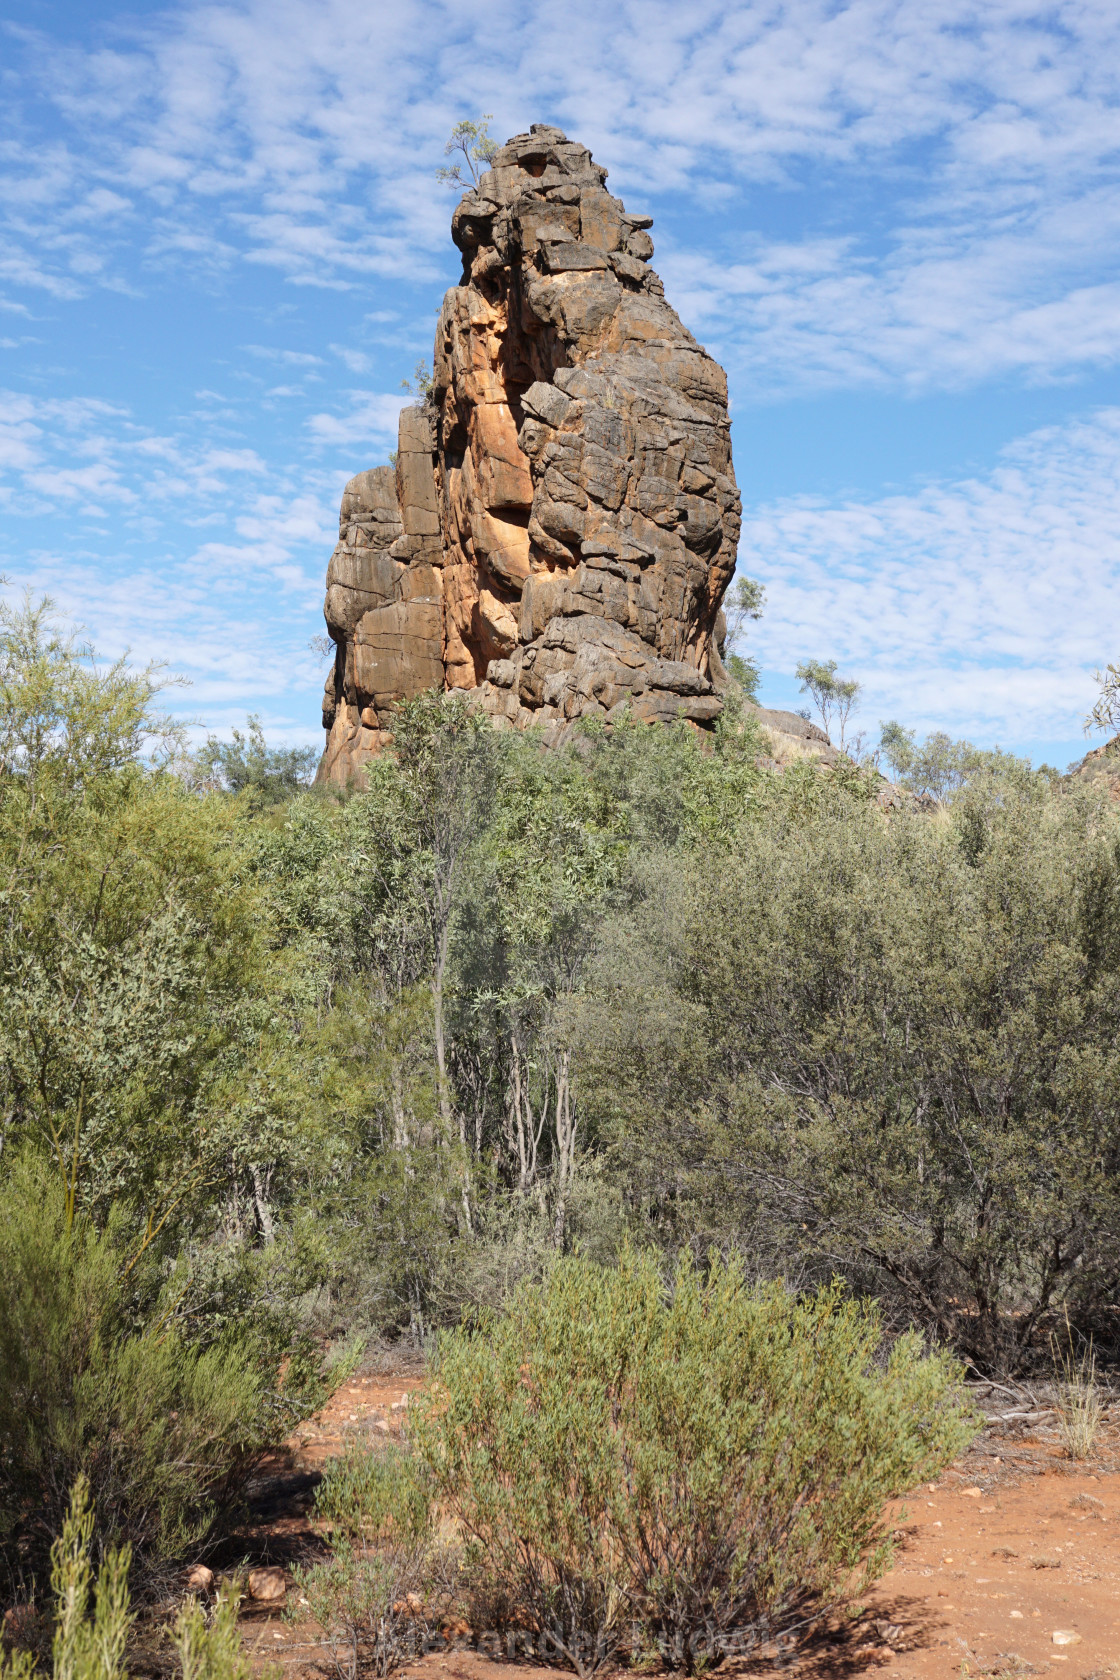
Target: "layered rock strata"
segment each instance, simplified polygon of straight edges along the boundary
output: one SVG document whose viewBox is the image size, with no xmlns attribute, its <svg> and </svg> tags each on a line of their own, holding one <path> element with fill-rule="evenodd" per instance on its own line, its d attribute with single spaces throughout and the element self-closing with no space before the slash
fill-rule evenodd
<svg viewBox="0 0 1120 1680">
<path fill-rule="evenodd" d="M 402 411 L 396 465 L 358 474 L 343 493 L 339 540 L 328 569 L 325 615 L 337 656 L 323 696 L 327 744 L 319 779 L 343 782 L 384 743 L 396 702 L 432 687 L 464 690 L 502 726 L 542 725 L 554 741 L 580 716 L 617 719 L 624 706 L 641 719 L 714 723 L 724 679 L 715 643 L 720 604 L 735 568 L 741 506 L 732 468 L 725 374 L 679 321 L 651 267 L 650 217 L 630 214 L 605 188 L 607 172 L 557 128 L 536 125 L 507 143 L 454 212 L 451 233 L 463 256 L 463 280 L 446 294 L 436 332 L 432 390 L 423 405 Z"/>
</svg>

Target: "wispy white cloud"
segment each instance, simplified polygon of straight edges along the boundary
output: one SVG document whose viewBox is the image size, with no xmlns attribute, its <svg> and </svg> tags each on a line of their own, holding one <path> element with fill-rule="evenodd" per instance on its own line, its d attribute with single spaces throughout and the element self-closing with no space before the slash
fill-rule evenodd
<svg viewBox="0 0 1120 1680">
<path fill-rule="evenodd" d="M 308 646 L 309 626 L 316 622 L 300 592 L 280 593 L 271 567 L 263 577 L 231 584 L 253 557 L 246 549 L 221 556 L 199 549 L 196 568 L 171 571 L 156 565 L 134 565 L 109 573 L 97 556 L 44 550 L 27 558 L 17 583 L 48 594 L 65 608 L 66 616 L 81 625 L 100 654 L 111 658 L 127 653 L 136 663 L 156 662 L 187 682 L 167 694 L 169 710 L 206 728 L 225 729 L 253 710 L 265 713 L 270 738 L 317 742 L 321 737 L 312 701 L 324 678 L 323 664 Z M 267 596 L 272 610 L 261 611 Z"/>
<path fill-rule="evenodd" d="M 859 237 L 805 239 L 798 243 L 744 239 L 735 261 L 720 262 L 715 252 L 673 252 L 661 265 L 676 306 L 698 329 L 715 330 L 721 351 L 755 391 L 871 386 L 920 390 L 935 386 L 959 387 L 1012 372 L 1042 382 L 1120 360 L 1120 283 L 1112 277 L 1120 257 L 1120 190 L 1097 189 L 1075 203 L 1039 205 L 1006 230 L 957 220 L 950 226 L 911 225 L 892 232 L 885 252 L 874 256 Z"/>
<path fill-rule="evenodd" d="M 17 99 L 11 106 L 6 206 L 10 235 L 0 281 L 70 297 L 80 286 L 119 279 L 123 238 L 143 241 L 153 262 L 175 245 L 221 267 L 241 257 L 308 285 L 350 288 L 378 275 L 428 279 L 446 267 L 448 198 L 432 180 L 442 138 L 456 118 L 485 104 L 503 135 L 539 117 L 563 122 L 607 159 L 622 191 L 705 208 L 707 255 L 665 259 L 683 310 L 715 325 L 744 370 L 764 383 L 961 383 L 1015 369 L 1039 379 L 1120 356 L 1120 299 L 1113 279 L 1120 257 L 1120 12 L 1102 0 L 1068 0 L 1041 11 L 1027 0 L 926 0 L 827 1 L 619 0 L 611 8 L 576 0 L 555 14 L 520 0 L 404 0 L 390 9 L 348 0 L 214 0 L 176 8 L 84 52 L 21 30 L 14 38 L 35 91 L 58 110 L 68 137 L 43 148 Z M 727 227 L 751 219 L 751 194 L 762 190 L 805 208 L 795 237 L 735 238 Z"/>
<path fill-rule="evenodd" d="M 262 359 L 275 361 L 292 366 L 317 367 L 323 365 L 323 358 L 313 353 L 248 343 L 244 348 L 250 355 Z"/>
<path fill-rule="evenodd" d="M 308 421 L 308 430 L 317 443 L 337 446 L 368 445 L 384 448 L 394 447 L 400 411 L 412 398 L 367 391 L 353 390 L 343 395 L 349 398 L 350 408 L 344 413 L 323 412 L 312 415 Z"/>
<path fill-rule="evenodd" d="M 792 675 L 798 660 L 833 657 L 866 685 L 865 715 L 872 719 L 898 715 L 922 728 L 944 727 L 985 740 L 1076 739 L 1094 693 L 1092 671 L 1117 655 L 1115 602 L 1120 591 L 1120 409 L 1109 408 L 1073 425 L 1036 431 L 1005 451 L 996 470 L 984 478 L 930 485 L 912 494 L 837 505 L 794 498 L 755 511 L 746 519 L 740 552 L 742 568 L 766 582 L 768 608 L 752 639 L 765 669 Z"/>
<path fill-rule="evenodd" d="M 372 365 L 371 357 L 366 353 L 344 345 L 332 343 L 330 347 L 332 352 L 347 368 L 351 372 L 359 374 L 368 373 Z"/>
<path fill-rule="evenodd" d="M 321 626 L 322 572 L 336 534 L 341 473 L 307 465 L 284 471 L 266 463 L 256 449 L 146 431 L 127 410 L 100 401 L 42 400 L 0 392 L 0 504 L 9 516 L 0 536 L 0 573 L 10 579 L 13 593 L 26 587 L 51 594 L 104 654 L 161 662 L 190 681 L 168 697 L 175 712 L 223 729 L 252 709 L 263 712 L 274 739 L 311 741 L 318 739 L 315 697 L 324 673 L 307 640 Z"/>
<path fill-rule="evenodd" d="M 146 431 L 121 406 L 90 398 L 46 399 L 0 389 L 0 504 L 28 513 L 77 501 L 88 513 L 103 513 L 103 504 L 154 505 L 225 497 L 242 478 L 263 475 L 269 470 L 256 449 L 216 446 L 201 437 L 163 436 Z"/>
</svg>

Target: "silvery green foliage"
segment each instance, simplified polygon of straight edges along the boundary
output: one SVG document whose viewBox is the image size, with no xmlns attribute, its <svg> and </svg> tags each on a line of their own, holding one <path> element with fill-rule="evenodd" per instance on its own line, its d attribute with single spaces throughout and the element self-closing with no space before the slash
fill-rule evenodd
<svg viewBox="0 0 1120 1680">
<path fill-rule="evenodd" d="M 878 753 L 900 785 L 919 795 L 927 795 L 941 802 L 950 801 L 965 788 L 999 777 L 1029 783 L 1032 773 L 1029 761 L 998 749 L 979 749 L 967 740 L 953 738 L 943 731 L 933 731 L 919 742 L 915 732 L 892 720 L 882 725 Z"/>
<path fill-rule="evenodd" d="M 171 1207 L 191 1207 L 190 1184 L 212 1174 L 215 1160 L 203 1158 L 215 1111 L 227 1115 L 236 1105 L 230 1081 L 269 1019 L 253 975 L 257 937 L 229 826 L 215 806 L 192 795 L 155 748 L 178 749 L 174 731 L 153 711 L 159 675 L 119 664 L 100 668 L 89 652 L 55 631 L 44 603 L 0 614 L 0 1110 L 4 1145 L 45 1149 L 68 1186 L 68 1202 L 106 1210 L 114 1197 L 132 1197 L 158 1225 Z"/>
<path fill-rule="evenodd" d="M 1120 731 L 1120 667 L 1110 663 L 1103 672 L 1099 671 L 1094 674 L 1100 691 L 1097 699 L 1086 721 L 1086 730 L 1094 728 L 1115 733 Z"/>
<path fill-rule="evenodd" d="M 647 1219 L 659 1218 L 662 1241 L 714 1241 L 753 1255 L 761 1270 L 811 1282 L 842 1272 L 856 1290 L 888 1300 L 899 1322 L 918 1322 L 993 1373 L 1030 1363 L 1051 1315 L 1066 1305 L 1078 1321 L 1116 1288 L 1120 1182 L 1115 1096 L 1120 1019 L 1120 840 L 1115 812 L 1088 793 L 1024 772 L 978 775 L 939 813 L 890 811 L 810 770 L 800 787 L 788 771 L 729 853 L 651 856 L 636 903 L 604 927 L 582 1023 L 583 1100 Z"/>
</svg>

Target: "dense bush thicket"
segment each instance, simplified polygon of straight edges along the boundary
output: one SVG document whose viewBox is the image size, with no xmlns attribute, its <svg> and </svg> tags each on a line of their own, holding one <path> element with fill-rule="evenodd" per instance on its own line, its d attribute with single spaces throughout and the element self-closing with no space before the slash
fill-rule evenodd
<svg viewBox="0 0 1120 1680">
<path fill-rule="evenodd" d="M 680 728 L 585 727 L 562 752 L 494 731 L 457 697 L 424 696 L 399 709 L 395 747 L 345 799 L 301 791 L 308 764 L 250 735 L 191 756 L 155 709 L 159 674 L 98 666 L 31 607 L 0 622 L 0 1190 L 12 1212 L 0 1276 L 1 1333 L 22 1340 L 38 1276 L 73 1277 L 69 1295 L 44 1282 L 49 1347 L 77 1346 L 81 1381 L 5 1359 L 0 1369 L 0 1544 L 16 1577 L 54 1524 L 79 1454 L 97 1480 L 99 1544 L 134 1537 L 137 1558 L 174 1554 L 175 1537 L 197 1532 L 218 1486 L 226 1499 L 286 1405 L 297 1412 L 323 1390 L 317 1352 L 357 1333 L 415 1338 L 500 1303 L 572 1251 L 613 1266 L 626 1241 L 665 1256 L 739 1255 L 752 1276 L 814 1291 L 837 1277 L 879 1300 L 891 1330 L 916 1325 L 990 1371 L 1027 1364 L 1058 1309 L 1108 1344 L 1117 1288 L 1120 842 L 1116 812 L 1007 758 L 959 755 L 935 813 L 879 810 L 870 771 L 759 770 L 757 734 L 730 709 L 713 741 Z M 158 1429 L 127 1396 L 173 1344 L 177 1377 L 150 1379 L 200 1444 L 196 1485 L 120 1477 L 160 1458 Z"/>
<path fill-rule="evenodd" d="M 588 1108 L 626 1185 L 625 1199 L 670 1243 L 701 1237 L 741 1247 L 787 1275 L 821 1278 L 839 1272 L 954 1343 L 986 1371 L 1023 1363 L 1042 1320 L 1061 1303 L 1084 1323 L 1115 1303 L 1118 1276 L 1120 855 L 1115 817 L 1033 780 L 970 787 L 939 817 L 888 820 L 850 798 L 825 798 L 811 818 L 779 811 L 744 827 L 732 855 L 694 854 L 680 871 L 662 857 L 642 860 L 638 898 L 601 938 L 581 1022 Z"/>
<path fill-rule="evenodd" d="M 276 1134 L 296 1137 L 291 1091 L 272 1072 L 291 1040 L 301 1007 L 270 951 L 268 904 L 246 868 L 246 837 L 236 802 L 199 796 L 171 761 L 180 744 L 154 709 L 156 674 L 96 666 L 83 649 L 55 633 L 43 606 L 0 615 L 0 1553 L 12 1588 L 40 1579 L 78 1471 L 86 1473 L 96 1498 L 96 1548 L 127 1542 L 142 1578 L 159 1571 L 188 1543 L 197 1544 L 279 1429 L 322 1397 L 317 1358 L 296 1309 L 307 1267 L 267 1251 L 269 1177 L 277 1158 Z"/>
<path fill-rule="evenodd" d="M 609 1260 L 627 1235 L 666 1250 L 742 1252 L 759 1274 L 815 1285 L 838 1275 L 882 1299 L 893 1323 L 921 1325 L 991 1372 L 1028 1363 L 1048 1317 L 1061 1308 L 1108 1340 L 1117 1287 L 1120 832 L 1114 811 L 1005 757 L 982 760 L 936 813 L 880 811 L 871 776 L 846 766 L 827 776 L 804 764 L 777 778 L 755 769 L 756 739 L 729 718 L 710 752 L 688 730 L 587 730 L 566 753 L 494 735 L 455 701 L 427 699 L 405 709 L 396 756 L 372 767 L 368 788 L 339 806 L 305 798 L 262 840 L 257 862 L 293 950 L 320 953 L 324 991 L 300 1042 L 324 1130 L 351 1139 L 346 1165 L 323 1198 L 336 1236 L 322 1264 L 334 1312 L 423 1329 L 500 1295 L 567 1247 Z"/>
<path fill-rule="evenodd" d="M 62 1525 L 73 1487 L 82 1477 L 91 1491 L 103 1533 L 128 1544 L 151 1570 L 206 1538 L 218 1509 L 228 1509 L 248 1462 L 285 1432 L 295 1408 L 268 1393 L 266 1360 L 252 1333 L 239 1325 L 226 1327 L 207 1347 L 191 1341 L 174 1317 L 180 1274 L 162 1277 L 138 1257 L 123 1206 L 115 1205 L 103 1230 L 82 1216 L 68 1222 L 64 1189 L 41 1165 L 24 1157 L 0 1189 L 0 1436 L 0 1536 L 15 1542 L 25 1563 L 41 1565 Z"/>
</svg>

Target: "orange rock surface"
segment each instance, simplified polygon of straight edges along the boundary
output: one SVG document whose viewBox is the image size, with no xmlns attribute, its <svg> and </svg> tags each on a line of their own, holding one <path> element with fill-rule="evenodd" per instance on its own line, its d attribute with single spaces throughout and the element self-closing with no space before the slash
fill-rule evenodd
<svg viewBox="0 0 1120 1680">
<path fill-rule="evenodd" d="M 650 218 L 631 214 L 605 189 L 606 171 L 558 129 L 537 125 L 509 141 L 453 214 L 452 233 L 463 255 L 463 281 L 445 296 L 436 333 L 432 389 L 423 403 L 402 412 L 396 464 L 357 474 L 343 493 L 339 541 L 328 567 L 325 615 L 337 652 L 324 697 L 323 722 L 328 734 L 319 780 L 343 784 L 385 742 L 396 703 L 432 687 L 463 690 L 502 727 L 542 726 L 554 742 L 581 716 L 676 719 L 710 727 L 721 710 L 720 604 L 734 572 L 741 508 L 732 465 L 725 376 L 672 311 L 651 267 Z"/>
</svg>

